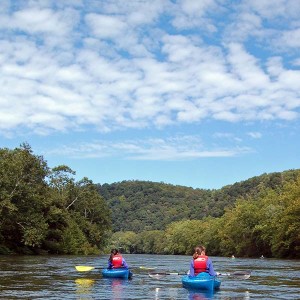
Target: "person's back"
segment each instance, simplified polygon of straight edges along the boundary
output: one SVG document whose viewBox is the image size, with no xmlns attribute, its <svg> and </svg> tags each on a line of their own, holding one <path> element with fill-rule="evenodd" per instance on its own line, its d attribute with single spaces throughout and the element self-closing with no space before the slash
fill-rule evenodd
<svg viewBox="0 0 300 300">
<path fill-rule="evenodd" d="M 212 262 L 210 258 L 207 256 L 205 252 L 206 250 L 204 246 L 199 246 L 195 248 L 195 251 L 193 255 L 192 262 L 191 260 L 189 275 L 192 276 L 196 276 L 200 273 L 205 272 L 209 273 L 212 277 L 217 275 L 213 268 Z"/>
<path fill-rule="evenodd" d="M 195 276 L 202 272 L 206 272 L 207 270 L 207 266 L 208 256 L 204 255 L 198 255 L 194 260 L 194 270 Z"/>
<path fill-rule="evenodd" d="M 112 262 L 113 268 L 118 268 L 122 267 L 123 261 L 123 257 L 118 253 L 119 254 L 115 254 L 112 259 Z"/>
<path fill-rule="evenodd" d="M 128 266 L 125 260 L 122 256 L 117 249 L 113 249 L 111 252 L 111 254 L 108 263 L 108 267 L 109 269 L 114 268 L 128 268 Z"/>
</svg>

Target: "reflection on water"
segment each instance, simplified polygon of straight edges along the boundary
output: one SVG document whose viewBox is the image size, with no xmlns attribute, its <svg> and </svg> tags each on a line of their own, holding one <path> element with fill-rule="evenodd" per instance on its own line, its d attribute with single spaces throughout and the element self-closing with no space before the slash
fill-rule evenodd
<svg viewBox="0 0 300 300">
<path fill-rule="evenodd" d="M 93 285 L 95 284 L 95 280 L 93 279 L 77 278 L 76 280 L 75 278 L 76 290 L 76 294 L 80 295 L 81 296 L 87 295 L 91 293 L 92 291 Z M 80 299 L 85 299 L 81 297 Z"/>
<path fill-rule="evenodd" d="M 191 300 L 200 300 L 219 299 L 223 299 L 223 297 L 218 297 L 221 296 L 222 292 L 219 291 L 211 292 L 210 291 L 204 292 L 193 290 L 189 290 L 189 295 L 188 299 Z M 250 299 L 250 295 L 249 291 L 245 291 L 244 293 L 240 293 L 240 296 L 237 298 L 240 300 L 248 300 Z M 237 299 L 234 297 L 235 298 L 228 297 L 230 298 L 224 298 L 227 299 Z"/>
<path fill-rule="evenodd" d="M 155 300 L 158 300 L 159 298 L 159 292 L 160 288 L 155 288 Z"/>
<path fill-rule="evenodd" d="M 192 300 L 202 300 L 213 299 L 214 297 L 214 292 L 208 292 L 210 291 L 205 292 L 189 290 L 189 298 L 187 299 Z"/>
<path fill-rule="evenodd" d="M 111 283 L 111 287 L 112 291 L 113 299 L 120 300 L 122 299 L 123 295 L 123 284 L 124 286 L 127 282 L 127 280 L 121 279 L 110 279 Z"/>
</svg>

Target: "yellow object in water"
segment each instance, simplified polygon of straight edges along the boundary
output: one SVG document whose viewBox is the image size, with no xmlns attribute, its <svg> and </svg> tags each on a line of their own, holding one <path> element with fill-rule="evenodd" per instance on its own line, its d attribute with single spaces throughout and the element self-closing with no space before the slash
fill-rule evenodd
<svg viewBox="0 0 300 300">
<path fill-rule="evenodd" d="M 89 279 L 79 278 L 75 280 L 75 282 L 77 285 L 84 286 L 88 287 L 93 285 L 95 282 L 95 280 L 91 279 Z"/>
<path fill-rule="evenodd" d="M 95 267 L 89 266 L 75 266 L 76 270 L 82 272 L 89 271 L 95 269 Z"/>
</svg>

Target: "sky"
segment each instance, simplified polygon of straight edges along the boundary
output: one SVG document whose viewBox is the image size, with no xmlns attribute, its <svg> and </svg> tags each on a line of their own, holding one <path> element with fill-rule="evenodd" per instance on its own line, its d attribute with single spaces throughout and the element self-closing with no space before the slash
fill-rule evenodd
<svg viewBox="0 0 300 300">
<path fill-rule="evenodd" d="M 143 180 L 204 189 L 216 189 L 263 174 L 300 168 L 300 1 L 296 0 L 115 0 L 0 0 L 0 148 L 15 149 L 25 142 L 30 145 L 35 155 L 42 155 L 50 168 L 60 165 L 66 165 L 76 172 L 76 179 L 87 177 L 97 184 L 113 183 L 125 180 Z"/>
</svg>

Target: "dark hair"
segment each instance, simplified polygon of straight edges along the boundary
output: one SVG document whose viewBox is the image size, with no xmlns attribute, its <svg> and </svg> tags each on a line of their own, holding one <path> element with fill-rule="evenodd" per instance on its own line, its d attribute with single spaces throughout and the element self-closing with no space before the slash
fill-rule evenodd
<svg viewBox="0 0 300 300">
<path fill-rule="evenodd" d="M 204 251 L 205 253 L 206 249 L 205 247 L 201 245 L 202 246 L 197 246 L 194 251 L 193 258 L 194 259 L 195 259 L 199 256 L 200 256 L 203 251 Z"/>
<path fill-rule="evenodd" d="M 115 255 L 119 253 L 118 249 L 112 249 L 111 252 L 109 259 L 109 260 L 111 263 L 114 256 Z"/>
</svg>

